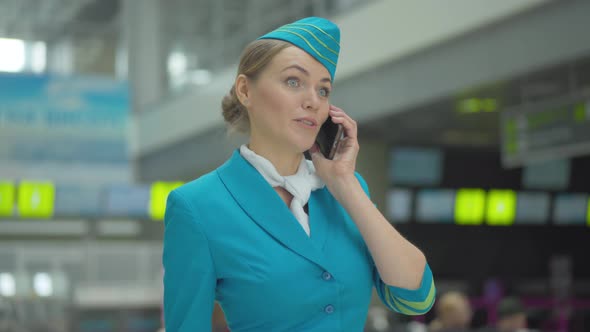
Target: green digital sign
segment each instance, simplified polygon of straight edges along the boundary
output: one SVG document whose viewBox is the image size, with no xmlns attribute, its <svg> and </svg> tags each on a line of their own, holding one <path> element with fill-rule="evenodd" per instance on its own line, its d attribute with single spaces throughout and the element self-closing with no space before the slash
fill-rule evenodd
<svg viewBox="0 0 590 332">
<path fill-rule="evenodd" d="M 590 95 L 575 94 L 562 97 L 547 101 L 532 103 L 506 110 L 501 113 L 502 161 L 505 167 L 516 167 L 543 160 L 560 159 L 590 153 Z"/>
</svg>

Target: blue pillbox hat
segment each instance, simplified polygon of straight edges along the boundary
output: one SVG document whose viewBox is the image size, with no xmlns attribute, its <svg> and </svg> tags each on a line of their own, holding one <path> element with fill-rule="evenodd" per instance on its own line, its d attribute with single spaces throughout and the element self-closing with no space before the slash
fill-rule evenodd
<svg viewBox="0 0 590 332">
<path fill-rule="evenodd" d="M 318 61 L 324 65 L 330 74 L 333 82 L 340 49 L 340 31 L 337 25 L 327 19 L 316 17 L 308 17 L 280 27 L 258 38 L 259 39 L 276 39 L 288 42 L 302 49 L 308 53 Z"/>
</svg>

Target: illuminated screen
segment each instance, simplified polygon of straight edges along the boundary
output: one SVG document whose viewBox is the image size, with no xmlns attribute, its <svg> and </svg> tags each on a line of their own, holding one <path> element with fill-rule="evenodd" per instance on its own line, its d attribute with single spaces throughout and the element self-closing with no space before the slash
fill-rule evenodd
<svg viewBox="0 0 590 332">
<path fill-rule="evenodd" d="M 488 225 L 499 226 L 503 226 L 512 225 L 514 222 L 516 211 L 516 193 L 512 190 L 507 190 L 493 189 L 488 192 L 486 210 L 486 220 Z"/>
<path fill-rule="evenodd" d="M 145 186 L 120 185 L 107 188 L 106 199 L 106 215 L 112 217 L 148 217 L 148 212 L 150 196 L 150 186 Z"/>
<path fill-rule="evenodd" d="M 416 218 L 418 222 L 433 223 L 453 223 L 453 216 L 455 200 L 455 191 L 451 190 L 425 189 L 418 192 L 417 197 Z"/>
<path fill-rule="evenodd" d="M 18 191 L 18 197 L 17 204 L 20 218 L 50 218 L 53 216 L 54 208 L 55 188 L 53 183 L 49 182 L 41 182 L 23 181 L 19 184 Z"/>
<path fill-rule="evenodd" d="M 483 189 L 476 189 L 464 188 L 457 191 L 455 202 L 455 223 L 459 225 L 480 225 L 483 223 L 486 194 Z"/>
<path fill-rule="evenodd" d="M 553 219 L 555 224 L 560 225 L 584 225 L 588 223 L 588 194 L 559 194 L 555 197 Z"/>
<path fill-rule="evenodd" d="M 549 219 L 549 214 L 550 198 L 549 194 L 541 192 L 518 192 L 517 196 L 516 213 L 515 224 L 547 224 Z"/>
<path fill-rule="evenodd" d="M 410 190 L 404 189 L 395 189 L 388 192 L 386 205 L 387 207 L 387 216 L 392 223 L 402 223 L 409 222 L 411 215 L 411 204 L 412 196 Z"/>
<path fill-rule="evenodd" d="M 553 160 L 545 162 L 532 164 L 524 168 L 523 173 L 523 187 L 531 189 L 562 190 L 568 187 L 570 175 L 570 164 L 569 160 Z"/>
<path fill-rule="evenodd" d="M 439 185 L 442 175 L 442 153 L 439 149 L 416 148 L 396 148 L 391 152 L 390 175 L 390 179 L 394 184 L 409 185 Z"/>
<path fill-rule="evenodd" d="M 101 191 L 99 187 L 74 185 L 59 185 L 56 187 L 55 202 L 55 216 L 74 217 L 92 217 L 100 215 L 100 199 Z"/>
<path fill-rule="evenodd" d="M 0 217 L 5 217 L 13 215 L 13 211 L 15 200 L 15 187 L 14 183 L 5 181 L 0 181 Z"/>
</svg>

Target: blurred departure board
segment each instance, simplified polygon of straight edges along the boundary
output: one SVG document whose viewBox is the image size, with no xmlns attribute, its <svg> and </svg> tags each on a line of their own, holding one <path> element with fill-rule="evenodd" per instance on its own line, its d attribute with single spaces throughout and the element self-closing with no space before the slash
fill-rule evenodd
<svg viewBox="0 0 590 332">
<path fill-rule="evenodd" d="M 443 154 L 441 150 L 432 148 L 423 148 L 406 147 L 402 148 L 396 148 L 391 151 L 389 170 L 389 180 L 397 185 L 436 185 L 440 184 L 442 175 L 442 164 Z"/>
<path fill-rule="evenodd" d="M 406 223 L 410 221 L 412 212 L 412 194 L 410 190 L 406 189 L 393 189 L 388 192 L 386 202 L 387 210 L 386 214 L 391 223 Z"/>
<path fill-rule="evenodd" d="M 13 211 L 15 200 L 15 186 L 13 182 L 5 181 L 0 181 L 0 216 L 4 217 L 13 216 Z"/>
<path fill-rule="evenodd" d="M 519 192 L 517 195 L 516 216 L 515 221 L 516 224 L 535 224 L 539 225 L 544 224 L 548 224 L 549 218 L 550 196 L 547 192 Z"/>
<path fill-rule="evenodd" d="M 568 186 L 570 179 L 570 160 L 559 159 L 557 160 L 552 160 L 541 162 L 531 164 L 523 168 L 522 184 L 524 188 L 531 189 L 558 190 L 565 190 Z"/>
<path fill-rule="evenodd" d="M 439 189 L 424 189 L 417 192 L 416 214 L 416 218 L 418 222 L 431 223 L 453 223 L 455 198 L 455 190 Z"/>
<path fill-rule="evenodd" d="M 164 182 L 156 182 L 152 184 L 150 192 L 149 213 L 151 219 L 156 220 L 163 220 L 164 218 L 167 198 L 170 192 L 184 183 L 182 182 Z"/>
<path fill-rule="evenodd" d="M 554 223 L 558 225 L 583 225 L 588 224 L 588 214 L 589 194 L 581 194 L 570 193 L 566 194 L 557 194 L 554 205 L 554 211 L 553 215 Z"/>
<path fill-rule="evenodd" d="M 67 184 L 69 185 L 56 185 L 55 204 L 55 215 L 61 217 L 95 217 L 100 215 L 101 211 L 101 187 L 96 186 L 74 185 Z"/>
<path fill-rule="evenodd" d="M 17 203 L 19 216 L 22 218 L 52 218 L 54 211 L 55 187 L 53 183 L 48 181 L 46 182 L 21 181 L 18 187 L 18 198 Z"/>
<path fill-rule="evenodd" d="M 150 198 L 150 186 L 146 185 L 117 185 L 106 188 L 105 213 L 107 217 L 120 217 L 127 218 L 132 217 L 143 218 L 147 218 Z"/>
<path fill-rule="evenodd" d="M 502 160 L 504 166 L 509 167 L 520 166 L 534 161 L 556 159 L 560 159 L 590 153 L 590 95 L 575 95 L 561 97 L 553 100 L 529 104 L 525 106 L 501 112 Z"/>
</svg>

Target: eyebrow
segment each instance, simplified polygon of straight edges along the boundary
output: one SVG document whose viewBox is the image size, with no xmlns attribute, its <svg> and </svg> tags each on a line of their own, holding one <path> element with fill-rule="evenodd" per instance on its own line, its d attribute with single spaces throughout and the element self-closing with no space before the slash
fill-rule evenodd
<svg viewBox="0 0 590 332">
<path fill-rule="evenodd" d="M 283 72 L 289 69 L 296 69 L 298 70 L 307 76 L 311 76 L 310 75 L 309 71 L 304 68 L 300 66 L 295 64 L 296 65 L 291 65 L 283 69 L 282 72 Z M 327 77 L 323 78 L 319 81 L 324 82 L 331 83 L 331 79 Z"/>
</svg>

